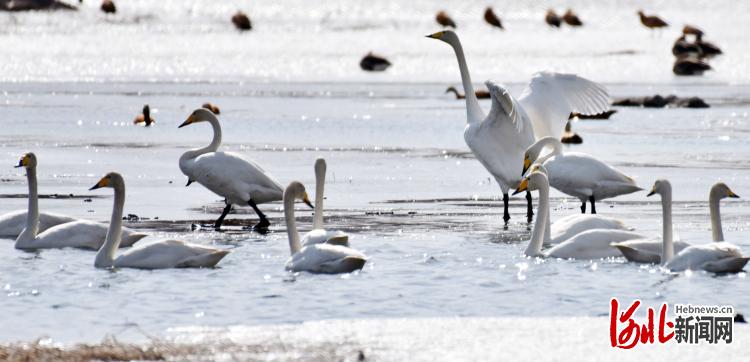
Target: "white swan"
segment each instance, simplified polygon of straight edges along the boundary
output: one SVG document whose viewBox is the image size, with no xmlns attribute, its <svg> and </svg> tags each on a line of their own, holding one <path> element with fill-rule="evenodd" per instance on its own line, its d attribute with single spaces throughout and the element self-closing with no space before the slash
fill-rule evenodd
<svg viewBox="0 0 750 362">
<path fill-rule="evenodd" d="M 125 199 L 125 184 L 121 175 L 115 172 L 111 172 L 106 175 L 94 186 L 90 190 L 106 187 L 114 188 L 114 205 L 110 224 L 104 244 L 97 252 L 94 265 L 98 268 L 106 268 L 119 267 L 123 268 L 156 269 L 188 267 L 213 267 L 224 257 L 229 254 L 228 250 L 217 249 L 176 240 L 162 240 L 151 243 L 142 244 L 130 249 L 115 257 L 115 253 L 121 241 L 122 216 Z"/>
<path fill-rule="evenodd" d="M 590 201 L 592 214 L 596 214 L 595 201 L 631 193 L 641 190 L 634 180 L 613 167 L 585 153 L 570 152 L 562 153 L 562 144 L 558 138 L 550 137 L 545 137 L 540 139 L 528 148 L 523 157 L 523 169 L 522 174 L 526 173 L 527 169 L 535 162 L 542 164 L 548 171 L 550 185 L 565 194 L 578 198 L 582 202 L 581 211 L 585 214 L 586 202 Z M 540 157 L 539 155 L 546 146 L 552 147 L 552 152 Z"/>
<path fill-rule="evenodd" d="M 283 200 L 285 216 L 291 256 L 287 261 L 285 265 L 286 270 L 297 272 L 305 271 L 315 273 L 326 273 L 331 274 L 352 272 L 361 269 L 366 262 L 366 256 L 360 252 L 346 246 L 323 243 L 301 246 L 299 234 L 297 230 L 294 212 L 294 205 L 295 199 L 300 199 L 308 205 L 312 207 L 307 196 L 304 186 L 296 181 L 292 181 L 285 190 Z"/>
<path fill-rule="evenodd" d="M 38 206 L 38 195 L 36 173 L 37 159 L 33 153 L 26 153 L 20 161 L 18 167 L 25 167 L 29 186 L 28 209 L 27 214 L 31 216 L 26 219 L 26 226 L 16 239 L 15 248 L 25 250 L 59 248 L 71 247 L 97 250 L 104 242 L 107 232 L 107 225 L 87 220 L 77 220 L 52 226 L 43 232 L 39 233 L 40 217 Z M 121 246 L 125 247 L 130 246 L 148 235 L 124 229 L 121 236 L 124 241 Z"/>
<path fill-rule="evenodd" d="M 541 172 L 533 172 L 522 180 L 516 192 L 537 190 L 539 192 L 538 201 L 537 218 L 533 228 L 531 238 L 524 254 L 533 257 L 537 256 L 570 259 L 596 259 L 621 256 L 620 252 L 609 243 L 642 237 L 642 235 L 628 231 L 615 229 L 593 229 L 582 232 L 563 242 L 558 244 L 543 252 L 542 248 L 545 230 L 547 226 L 549 214 L 549 183 L 546 175 Z"/>
<path fill-rule="evenodd" d="M 652 263 L 657 264 L 661 263 L 661 256 L 663 248 L 663 243 L 662 239 L 654 238 L 645 238 L 616 243 L 612 245 L 618 248 L 627 259 L 632 262 L 643 263 Z M 713 241 L 719 242 L 724 240 L 720 217 L 719 204 L 720 199 L 727 197 L 738 197 L 723 183 L 718 183 L 711 187 L 709 195 L 710 216 L 712 227 L 712 231 Z M 660 182 L 662 193 L 661 195 L 663 227 L 663 237 L 672 238 L 672 206 L 671 185 L 667 182 L 665 185 Z M 675 252 L 679 253 L 684 249 L 691 245 L 682 241 L 673 241 L 672 244 Z M 653 195 L 653 189 L 649 196 Z"/>
<path fill-rule="evenodd" d="M 525 149 L 538 137 L 552 135 L 559 138 L 571 112 L 575 111 L 587 114 L 597 114 L 609 109 L 608 95 L 602 86 L 573 74 L 542 72 L 535 74 L 529 84 L 517 100 L 503 87 L 493 82 L 486 83 L 491 95 L 492 101 L 490 112 L 486 117 L 479 104 L 472 84 L 461 43 L 455 32 L 447 29 L 427 36 L 451 44 L 457 58 L 464 89 L 467 112 L 467 125 L 464 132 L 464 139 L 476 158 L 490 173 L 499 185 L 503 194 L 504 210 L 503 218 L 507 222 L 510 218 L 508 211 L 508 191 L 517 185 L 521 178 L 513 170 L 518 161 L 522 160 Z M 530 194 L 527 193 L 527 218 L 530 222 L 533 213 Z"/>
<path fill-rule="evenodd" d="M 317 158 L 314 168 L 316 177 L 316 189 L 313 224 L 313 229 L 304 236 L 301 241 L 303 247 L 314 244 L 325 243 L 340 245 L 349 246 L 347 234 L 339 230 L 333 231 L 323 229 L 323 213 L 324 191 L 326 171 L 327 166 L 326 161 L 322 158 Z"/>
<path fill-rule="evenodd" d="M 676 272 L 687 270 L 704 270 L 709 272 L 722 273 L 738 272 L 742 270 L 750 258 L 742 255 L 741 250 L 733 244 L 723 241 L 713 242 L 706 244 L 689 246 L 680 251 L 675 255 L 671 232 L 672 226 L 671 221 L 671 203 L 672 189 L 669 181 L 662 179 L 656 181 L 649 195 L 660 194 L 663 200 L 667 199 L 667 203 L 661 202 L 665 208 L 664 213 L 669 213 L 670 217 L 663 220 L 665 233 L 663 239 L 661 258 L 662 266 L 669 271 Z"/>
<path fill-rule="evenodd" d="M 218 118 L 210 111 L 203 108 L 198 108 L 178 128 L 200 122 L 209 122 L 213 129 L 213 140 L 207 147 L 191 150 L 185 153 L 180 157 L 179 164 L 181 170 L 188 178 L 187 186 L 194 181 L 199 183 L 218 195 L 224 197 L 226 205 L 221 215 L 214 224 L 214 228 L 218 230 L 233 204 L 251 206 L 258 216 L 260 221 L 254 226 L 259 229 L 266 229 L 270 224 L 266 217 L 260 210 L 257 205 L 282 199 L 282 186 L 268 173 L 257 164 L 236 153 L 217 151 L 221 143 L 222 133 Z"/>
<path fill-rule="evenodd" d="M 544 235 L 544 245 L 555 245 L 569 239 L 582 232 L 593 229 L 616 229 L 629 231 L 633 230 L 628 227 L 620 220 L 615 218 L 598 215 L 582 214 L 572 214 L 559 219 L 551 224 L 550 221 L 551 217 L 548 217 Z M 536 163 L 529 169 L 528 173 L 539 172 L 547 174 L 546 168 L 540 164 Z"/>
<path fill-rule="evenodd" d="M 26 226 L 27 222 L 27 210 L 16 210 L 0 215 L 0 238 L 16 238 L 23 230 Z M 69 222 L 76 221 L 76 218 L 65 215 L 49 212 L 39 212 L 39 220 L 38 231 L 42 232 L 53 226 Z"/>
</svg>

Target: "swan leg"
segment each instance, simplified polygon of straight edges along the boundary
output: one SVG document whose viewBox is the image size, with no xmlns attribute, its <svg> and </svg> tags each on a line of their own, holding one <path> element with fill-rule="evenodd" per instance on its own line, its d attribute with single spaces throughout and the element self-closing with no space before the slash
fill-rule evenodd
<svg viewBox="0 0 750 362">
<path fill-rule="evenodd" d="M 509 221 L 510 217 L 508 207 L 509 209 L 509 195 L 506 193 L 504 193 L 503 196 L 504 210 L 504 214 L 503 218 L 506 224 Z"/>
<path fill-rule="evenodd" d="M 591 214 L 596 214 L 595 203 L 595 199 L 593 195 L 589 197 L 589 200 L 591 204 Z M 585 202 L 584 203 L 585 205 Z"/>
<path fill-rule="evenodd" d="M 226 216 L 231 210 L 232 205 L 228 203 L 227 203 L 221 215 L 216 221 L 214 225 L 214 229 L 218 231 L 220 228 Z"/>
<path fill-rule="evenodd" d="M 584 214 L 585 214 L 586 208 L 586 201 L 584 201 L 586 200 L 582 201 L 581 209 L 581 213 Z"/>
<path fill-rule="evenodd" d="M 530 222 L 532 221 L 534 213 L 533 210 L 533 206 L 532 197 L 530 191 L 527 191 L 526 195 L 527 205 L 527 221 Z"/>
<path fill-rule="evenodd" d="M 270 224 L 266 217 L 263 213 L 257 206 L 255 202 L 251 199 L 248 201 L 248 205 L 250 205 L 256 213 L 260 219 L 258 223 L 253 227 L 256 229 L 263 229 L 267 228 Z"/>
</svg>

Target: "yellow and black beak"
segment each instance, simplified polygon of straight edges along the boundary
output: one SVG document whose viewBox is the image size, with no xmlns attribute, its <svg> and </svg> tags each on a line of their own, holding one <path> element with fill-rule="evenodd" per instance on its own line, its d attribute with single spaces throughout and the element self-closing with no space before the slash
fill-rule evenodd
<svg viewBox="0 0 750 362">
<path fill-rule="evenodd" d="M 652 187 L 651 191 L 647 194 L 647 197 L 649 197 L 655 194 L 656 194 L 656 190 L 655 187 Z"/>
<path fill-rule="evenodd" d="M 731 198 L 740 198 L 740 196 L 736 194 L 731 190 L 728 190 L 728 192 L 727 196 Z"/>
<path fill-rule="evenodd" d="M 443 36 L 444 32 L 442 31 L 440 31 L 426 36 L 426 37 L 435 39 L 439 39 Z"/>
<path fill-rule="evenodd" d="M 181 128 L 183 127 L 191 124 L 195 122 L 194 116 L 192 114 L 177 128 Z"/>
<path fill-rule="evenodd" d="M 524 158 L 523 167 L 522 176 L 526 174 L 527 170 L 528 170 L 532 163 L 530 159 L 527 157 Z"/>
<path fill-rule="evenodd" d="M 303 202 L 308 206 L 313 209 L 314 209 L 314 207 L 310 201 L 306 192 L 303 196 Z"/>
<path fill-rule="evenodd" d="M 28 156 L 26 155 L 24 155 L 19 161 L 18 165 L 14 166 L 16 168 L 24 167 L 28 166 L 29 162 Z"/>
<path fill-rule="evenodd" d="M 524 178 L 520 183 L 518 187 L 512 195 L 515 195 L 521 192 L 529 190 L 528 189 L 528 178 Z"/>
<path fill-rule="evenodd" d="M 88 190 L 93 190 L 109 186 L 110 180 L 110 178 L 106 176 L 99 180 L 100 181 Z"/>
</svg>

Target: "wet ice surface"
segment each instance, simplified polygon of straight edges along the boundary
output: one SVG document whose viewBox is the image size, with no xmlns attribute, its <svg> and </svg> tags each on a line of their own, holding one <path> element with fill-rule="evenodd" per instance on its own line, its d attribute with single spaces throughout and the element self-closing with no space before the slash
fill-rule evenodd
<svg viewBox="0 0 750 362">
<path fill-rule="evenodd" d="M 24 151 L 35 151 L 39 159 L 40 194 L 97 196 L 90 203 L 74 197 L 41 199 L 41 208 L 106 222 L 111 211 L 111 190 L 86 191 L 107 171 L 118 170 L 128 183 L 125 212 L 152 219 L 128 225 L 147 230 L 154 236 L 143 241 L 172 237 L 233 250 L 216 269 L 144 271 L 132 270 L 105 271 L 93 268 L 94 253 L 76 250 L 52 250 L 30 253 L 15 250 L 10 239 L 0 244 L 0 284 L 4 289 L 0 302 L 7 325 L 19 326 L 0 330 L 0 340 L 29 340 L 44 335 L 60 341 L 100 340 L 103 334 L 112 333 L 121 338 L 143 339 L 143 333 L 160 335 L 169 327 L 273 324 L 332 319 L 409 317 L 606 316 L 609 298 L 640 299 L 649 307 L 660 303 L 733 304 L 740 312 L 750 310 L 746 273 L 718 276 L 702 273 L 669 277 L 654 267 L 629 264 L 622 260 L 578 261 L 528 259 L 521 256 L 529 236 L 523 197 L 512 199 L 511 224 L 504 230 L 499 190 L 482 167 L 468 153 L 462 137 L 465 115 L 464 104 L 442 94 L 444 84 L 254 84 L 25 83 L 3 85 L 3 127 L 0 146 L 0 195 L 26 194 L 25 176 L 13 166 Z M 687 241 L 710 241 L 707 201 L 709 185 L 723 179 L 738 195 L 750 195 L 748 165 L 750 120 L 746 86 L 641 86 L 614 84 L 608 86 L 614 97 L 662 92 L 703 96 L 717 106 L 707 109 L 621 109 L 608 121 L 580 121 L 573 128 L 584 137 L 584 144 L 569 149 L 592 153 L 634 176 L 647 189 L 657 177 L 670 177 L 675 191 L 675 232 Z M 285 273 L 283 266 L 289 251 L 279 203 L 262 206 L 273 222 L 269 235 L 240 231 L 237 225 L 222 233 L 189 231 L 191 222 L 216 218 L 222 205 L 220 199 L 196 183 L 186 188 L 176 160 L 188 148 L 206 145 L 212 136 L 206 123 L 176 129 L 193 108 L 208 100 L 221 106 L 225 148 L 256 160 L 284 184 L 297 178 L 314 191 L 313 162 L 318 155 L 328 159 L 327 224 L 350 232 L 352 244 L 371 258 L 362 272 L 336 276 Z M 600 203 L 599 213 L 619 217 L 639 231 L 657 236 L 661 230 L 659 202 L 641 192 Z M 750 253 L 748 203 L 743 199 L 722 202 L 725 237 Z M 553 190 L 553 219 L 578 211 L 579 203 Z M 129 124 L 136 113 L 148 101 L 158 124 L 148 129 Z M 26 199 L 14 197 L 0 200 L 0 213 L 25 207 Z M 256 220 L 248 208 L 228 217 L 245 226 Z M 297 213 L 304 231 L 310 226 L 312 212 L 301 205 Z"/>
</svg>

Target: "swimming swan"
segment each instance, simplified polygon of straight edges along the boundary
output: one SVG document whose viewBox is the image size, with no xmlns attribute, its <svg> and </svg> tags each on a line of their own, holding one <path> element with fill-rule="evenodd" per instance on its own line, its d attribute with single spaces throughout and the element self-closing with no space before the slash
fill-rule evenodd
<svg viewBox="0 0 750 362">
<path fill-rule="evenodd" d="M 661 263 L 661 257 L 663 245 L 663 240 L 656 238 L 645 238 L 616 243 L 612 245 L 617 247 L 628 260 L 632 262 L 643 263 L 652 263 L 657 264 Z M 737 198 L 738 196 L 731 191 L 728 186 L 720 182 L 712 186 L 709 195 L 709 202 L 710 216 L 712 227 L 712 235 L 713 241 L 719 242 L 724 240 L 719 207 L 719 203 L 722 198 L 729 197 Z M 669 185 L 670 194 L 662 194 L 662 203 L 663 235 L 667 235 L 672 236 L 672 214 L 671 185 Z M 673 241 L 673 249 L 678 253 L 691 245 L 682 241 Z M 666 190 L 667 186 L 662 185 L 661 188 Z"/>
<path fill-rule="evenodd" d="M 287 261 L 285 265 L 286 270 L 297 272 L 305 271 L 313 273 L 325 273 L 329 274 L 346 273 L 361 269 L 366 262 L 366 256 L 360 252 L 348 247 L 323 243 L 301 246 L 299 234 L 297 230 L 294 212 L 294 205 L 295 199 L 300 199 L 312 208 L 303 185 L 296 181 L 292 181 L 285 190 L 283 199 L 285 216 L 291 256 Z"/>
<path fill-rule="evenodd" d="M 578 198 L 582 202 L 581 211 L 585 213 L 587 200 L 591 203 L 591 213 L 596 214 L 595 201 L 631 193 L 641 190 L 634 180 L 613 167 L 599 160 L 588 154 L 573 152 L 562 153 L 562 144 L 557 137 L 545 137 L 540 139 L 528 148 L 523 157 L 523 169 L 522 174 L 526 173 L 528 168 L 535 162 L 543 165 L 548 171 L 550 185 L 565 194 Z M 552 147 L 552 152 L 540 157 L 540 153 L 547 146 Z"/>
<path fill-rule="evenodd" d="M 209 122 L 213 129 L 213 140 L 207 147 L 187 151 L 180 157 L 179 164 L 180 169 L 188 178 L 187 186 L 196 181 L 218 195 L 224 197 L 226 205 L 221 215 L 214 224 L 214 229 L 219 230 L 224 219 L 230 211 L 233 204 L 251 206 L 258 216 L 260 221 L 254 227 L 263 230 L 270 225 L 265 215 L 260 210 L 257 205 L 282 199 L 282 186 L 268 173 L 257 164 L 236 153 L 217 151 L 221 143 L 222 133 L 218 118 L 209 110 L 202 108 L 198 108 L 178 128 L 200 122 Z"/>
<path fill-rule="evenodd" d="M 184 242 L 177 240 L 162 240 L 137 246 L 126 251 L 115 257 L 115 253 L 121 241 L 122 218 L 125 199 L 125 184 L 121 174 L 111 171 L 89 190 L 107 187 L 114 189 L 114 205 L 110 225 L 107 233 L 106 240 L 96 255 L 94 266 L 98 268 L 110 268 L 114 267 L 123 268 L 156 269 L 190 267 L 213 267 L 230 252 L 228 251 Z"/>
<path fill-rule="evenodd" d="M 669 181 L 662 179 L 656 181 L 648 196 L 658 194 L 669 202 L 662 204 L 667 206 L 670 217 L 663 220 L 665 224 L 661 258 L 663 267 L 669 271 L 676 272 L 687 270 L 703 270 L 718 273 L 729 273 L 741 271 L 747 263 L 750 258 L 742 255 L 741 251 L 736 245 L 723 241 L 714 242 L 686 247 L 675 255 L 671 232 L 672 227 L 671 220 L 671 202 L 672 190 Z"/>
<path fill-rule="evenodd" d="M 26 221 L 26 226 L 16 239 L 15 248 L 26 250 L 58 248 L 68 247 L 98 250 L 105 240 L 108 226 L 104 224 L 86 220 L 78 220 L 71 218 L 73 221 L 56 225 L 49 228 L 39 234 L 40 214 L 38 207 L 38 197 L 36 173 L 37 159 L 33 153 L 27 153 L 22 158 L 17 167 L 26 167 L 29 189 L 28 208 L 27 215 L 31 215 Z M 122 230 L 123 247 L 130 246 L 148 235 L 128 230 Z"/>
<path fill-rule="evenodd" d="M 544 245 L 555 245 L 569 239 L 582 232 L 593 229 L 616 229 L 629 231 L 633 230 L 628 227 L 620 220 L 615 218 L 598 215 L 582 214 L 572 214 L 559 219 L 551 224 L 550 221 L 551 217 L 548 217 L 544 235 Z M 547 174 L 546 168 L 540 164 L 536 163 L 529 169 L 528 173 L 539 172 Z"/>
<path fill-rule="evenodd" d="M 315 209 L 313 221 L 313 229 L 304 236 L 301 241 L 303 247 L 314 244 L 325 243 L 347 246 L 349 246 L 347 234 L 339 230 L 333 231 L 323 229 L 323 211 L 324 191 L 326 171 L 327 166 L 326 161 L 322 158 L 317 158 L 314 168 L 316 177 L 316 182 Z"/>
<path fill-rule="evenodd" d="M 521 177 L 513 172 L 513 165 L 523 159 L 523 153 L 534 141 L 535 137 L 551 136 L 560 137 L 569 115 L 573 111 L 588 114 L 597 114 L 605 111 L 610 107 L 606 90 L 598 84 L 572 74 L 545 72 L 536 73 L 526 88 L 517 100 L 505 88 L 493 82 L 486 82 L 492 97 L 492 103 L 489 115 L 485 115 L 477 100 L 460 40 L 455 32 L 447 29 L 427 36 L 448 43 L 454 50 L 458 62 L 464 90 L 467 112 L 467 125 L 464 131 L 464 138 L 468 146 L 478 160 L 490 173 L 499 185 L 503 194 L 504 210 L 503 218 L 507 222 L 510 218 L 508 211 L 509 191 L 512 187 L 516 187 Z M 527 218 L 530 222 L 533 213 L 530 194 L 527 193 Z"/>
<path fill-rule="evenodd" d="M 542 248 L 545 231 L 549 215 L 549 183 L 546 175 L 541 172 L 533 172 L 522 180 L 516 192 L 537 190 L 539 192 L 537 216 L 529 243 L 524 253 L 527 256 L 533 257 L 537 256 L 570 259 L 595 259 L 621 256 L 620 252 L 609 244 L 612 242 L 626 240 L 640 237 L 642 235 L 628 231 L 613 229 L 595 229 L 584 231 L 561 243 L 543 252 Z"/>
</svg>

